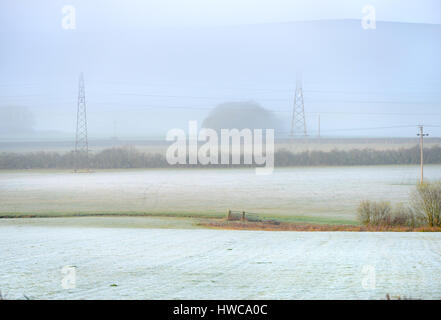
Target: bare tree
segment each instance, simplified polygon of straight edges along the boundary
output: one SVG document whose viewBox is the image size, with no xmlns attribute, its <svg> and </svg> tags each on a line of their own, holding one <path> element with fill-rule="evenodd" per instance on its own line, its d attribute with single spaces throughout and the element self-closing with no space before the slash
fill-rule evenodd
<svg viewBox="0 0 441 320">
<path fill-rule="evenodd" d="M 416 191 L 412 192 L 411 199 L 412 207 L 415 212 L 425 217 L 426 223 L 431 227 L 441 227 L 441 180 L 436 182 L 426 182 L 418 185 Z"/>
</svg>

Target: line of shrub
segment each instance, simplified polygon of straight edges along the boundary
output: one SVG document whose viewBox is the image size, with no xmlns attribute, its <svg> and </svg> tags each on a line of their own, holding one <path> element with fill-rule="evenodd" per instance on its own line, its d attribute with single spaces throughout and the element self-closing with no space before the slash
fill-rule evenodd
<svg viewBox="0 0 441 320">
<path fill-rule="evenodd" d="M 389 202 L 383 201 L 378 202 L 366 200 L 361 201 L 357 210 L 359 220 L 361 224 L 368 226 L 406 226 L 412 228 L 424 226 L 435 227 L 441 227 L 441 181 L 436 182 L 428 182 L 417 185 L 416 189 L 411 193 L 409 205 L 399 204 L 393 207 Z"/>
<path fill-rule="evenodd" d="M 365 165 L 410 164 L 419 164 L 419 149 L 415 147 L 406 149 L 390 150 L 356 149 L 347 151 L 335 150 L 327 152 L 321 151 L 310 151 L 295 153 L 285 150 L 276 151 L 274 157 L 276 167 L 295 166 L 315 166 L 328 165 L 332 166 Z M 123 168 L 160 168 L 170 167 L 163 154 L 154 154 L 142 152 L 131 146 L 105 149 L 95 154 L 89 153 L 88 160 L 90 168 L 100 169 Z M 77 157 L 73 151 L 62 154 L 54 152 L 42 152 L 14 153 L 6 152 L 0 153 L 0 169 L 46 169 L 53 168 L 66 169 L 74 167 L 75 160 L 83 163 L 85 157 Z M 435 146 L 425 149 L 425 164 L 441 164 L 441 147 Z M 177 167 L 249 167 L 255 165 L 180 165 Z"/>
</svg>

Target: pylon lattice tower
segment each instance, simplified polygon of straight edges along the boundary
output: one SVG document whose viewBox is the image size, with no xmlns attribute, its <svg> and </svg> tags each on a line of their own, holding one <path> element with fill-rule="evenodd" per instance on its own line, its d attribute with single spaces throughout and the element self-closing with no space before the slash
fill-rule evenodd
<svg viewBox="0 0 441 320">
<path fill-rule="evenodd" d="M 85 97 L 85 89 L 83 73 L 80 74 L 79 83 L 78 99 L 77 110 L 77 123 L 76 130 L 75 153 L 75 160 L 74 169 L 76 173 L 80 170 L 89 171 L 89 159 L 88 155 L 89 151 L 88 147 L 87 126 L 86 106 Z"/>
<path fill-rule="evenodd" d="M 306 122 L 304 108 L 304 101 L 303 97 L 302 84 L 301 75 L 297 75 L 296 88 L 294 99 L 293 112 L 292 118 L 290 136 L 307 136 Z"/>
</svg>

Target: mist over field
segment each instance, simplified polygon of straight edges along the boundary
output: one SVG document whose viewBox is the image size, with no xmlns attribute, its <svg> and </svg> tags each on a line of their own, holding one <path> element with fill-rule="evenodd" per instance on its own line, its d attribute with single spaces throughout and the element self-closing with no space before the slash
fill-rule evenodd
<svg viewBox="0 0 441 320">
<path fill-rule="evenodd" d="M 441 42 L 441 25 L 423 22 L 383 21 L 384 12 L 379 11 L 375 30 L 364 30 L 360 22 L 362 6 L 353 11 L 351 19 L 300 21 L 285 19 L 278 21 L 263 21 L 258 15 L 254 22 L 233 23 L 228 18 L 224 24 L 200 23 L 178 26 L 177 22 L 168 26 L 140 18 L 141 13 L 151 15 L 148 8 L 138 3 L 124 11 L 116 10 L 116 2 L 110 2 L 101 13 L 91 9 L 87 1 L 77 1 L 76 30 L 62 29 L 60 8 L 47 3 L 40 6 L 26 2 L 28 6 L 3 2 L 1 11 L 14 10 L 14 19 L 3 15 L 0 31 L 0 40 L 6 50 L 0 51 L 0 107 L 27 107 L 35 118 L 34 133 L 25 135 L 22 139 L 41 138 L 60 140 L 74 139 L 79 72 L 84 72 L 90 139 L 101 139 L 117 136 L 124 139 L 163 139 L 167 131 L 173 128 L 186 128 L 190 119 L 202 123 L 218 105 L 238 101 L 253 101 L 272 113 L 280 122 L 280 132 L 286 135 L 289 131 L 297 72 L 302 74 L 307 125 L 310 135 L 317 135 L 319 114 L 321 118 L 321 133 L 325 136 L 415 136 L 415 129 L 410 127 L 390 129 L 365 130 L 361 128 L 417 125 L 421 123 L 439 125 L 441 100 Z M 13 139 L 15 134 L 2 130 L 1 139 Z M 432 134 L 439 135 L 440 128 L 432 128 Z M 250 111 L 249 120 L 260 116 Z M 26 20 L 32 10 L 32 20 Z M 47 20 L 49 12 L 54 21 Z M 129 11 L 134 20 L 129 22 Z"/>
<path fill-rule="evenodd" d="M 441 1 L 435 0 L 257 0 L 60 0 L 0 1 L 0 299 L 174 299 L 161 303 L 168 318 L 178 300 L 268 299 L 265 304 L 281 299 L 441 299 Z"/>
</svg>

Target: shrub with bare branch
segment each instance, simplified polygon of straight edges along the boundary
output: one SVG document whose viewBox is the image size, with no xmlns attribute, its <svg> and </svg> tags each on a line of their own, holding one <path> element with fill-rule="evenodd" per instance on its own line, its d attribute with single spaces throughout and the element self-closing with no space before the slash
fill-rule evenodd
<svg viewBox="0 0 441 320">
<path fill-rule="evenodd" d="M 377 226 L 388 225 L 390 224 L 391 217 L 391 213 L 392 209 L 390 203 L 385 201 L 379 202 L 365 200 L 360 203 L 357 211 L 359 220 L 362 224 L 367 225 Z"/>
<path fill-rule="evenodd" d="M 427 225 L 431 227 L 441 227 L 441 180 L 436 182 L 426 182 L 418 185 L 416 191 L 413 192 L 411 196 L 411 201 L 413 210 L 419 215 L 423 217 Z"/>
<path fill-rule="evenodd" d="M 358 212 L 358 218 L 361 224 L 368 226 L 404 226 L 412 228 L 422 226 L 424 222 L 420 215 L 411 208 L 403 204 L 398 204 L 393 209 L 389 202 L 378 202 L 365 200 L 360 202 L 357 212 Z"/>
</svg>

